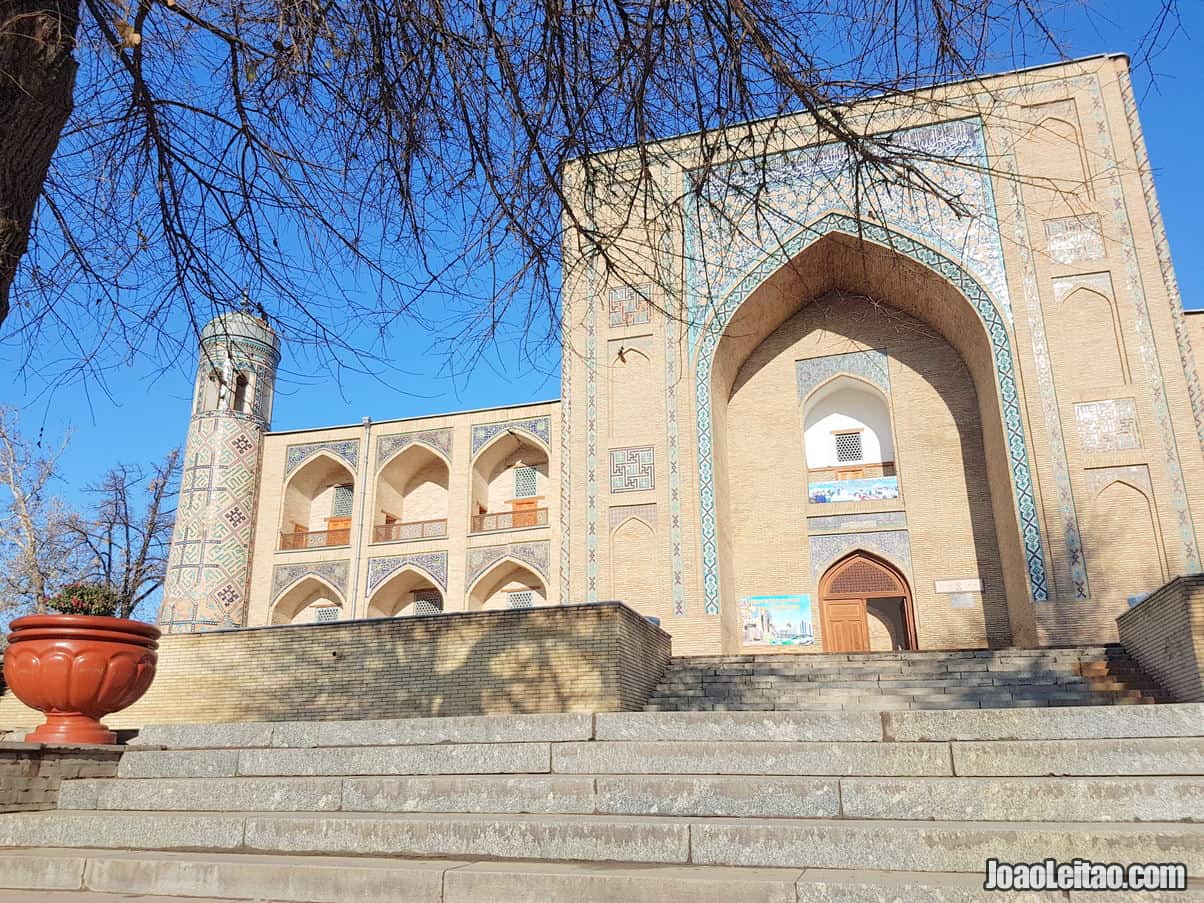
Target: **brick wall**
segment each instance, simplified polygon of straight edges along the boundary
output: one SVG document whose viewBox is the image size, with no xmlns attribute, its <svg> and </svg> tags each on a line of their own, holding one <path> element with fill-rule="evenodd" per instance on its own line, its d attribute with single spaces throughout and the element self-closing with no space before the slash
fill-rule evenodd
<svg viewBox="0 0 1204 903">
<path fill-rule="evenodd" d="M 56 808 L 59 785 L 63 780 L 79 778 L 107 778 L 116 776 L 118 762 L 122 753 L 122 747 L 68 747 L 19 742 L 0 742 L 0 813 Z"/>
<path fill-rule="evenodd" d="M 105 719 L 109 727 L 134 727 L 150 723 L 361 719 L 454 715 L 581 711 L 617 711 L 641 708 L 672 654 L 669 636 L 625 606 L 609 603 L 584 606 L 561 606 L 511 611 L 460 613 L 428 617 L 285 626 L 165 637 L 161 643 L 159 674 L 145 697 L 128 710 Z M 38 717 L 8 694 L 0 700 L 0 727 L 34 723 Z"/>
<path fill-rule="evenodd" d="M 1117 618 L 1120 641 L 1147 672 L 1179 702 L 1204 702 L 1204 574 L 1174 579 L 1153 593 L 1140 603 Z"/>
</svg>

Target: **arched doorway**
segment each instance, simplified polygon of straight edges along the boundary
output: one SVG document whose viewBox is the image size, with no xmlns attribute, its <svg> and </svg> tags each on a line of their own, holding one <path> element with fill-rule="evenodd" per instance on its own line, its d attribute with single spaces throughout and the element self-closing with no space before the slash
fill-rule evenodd
<svg viewBox="0 0 1204 903">
<path fill-rule="evenodd" d="M 917 648 L 911 592 L 906 580 L 897 570 L 879 559 L 864 552 L 855 552 L 833 565 L 822 578 L 819 589 L 823 647 L 825 652 L 866 652 Z"/>
</svg>

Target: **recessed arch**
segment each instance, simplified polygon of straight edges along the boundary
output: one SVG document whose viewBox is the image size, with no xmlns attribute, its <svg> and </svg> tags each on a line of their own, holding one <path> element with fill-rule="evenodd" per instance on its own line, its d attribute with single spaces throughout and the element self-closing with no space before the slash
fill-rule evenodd
<svg viewBox="0 0 1204 903">
<path fill-rule="evenodd" d="M 809 501 L 818 502 L 841 498 L 854 498 L 872 492 L 879 498 L 897 498 L 899 494 L 891 403 L 889 397 L 880 387 L 857 375 L 840 372 L 832 375 L 809 392 L 801 405 L 804 459 L 809 487 Z"/>
<path fill-rule="evenodd" d="M 355 475 L 346 462 L 328 451 L 320 449 L 314 452 L 287 478 L 282 496 L 280 533 L 282 549 L 290 549 L 346 545 L 350 543 L 352 507 L 355 488 Z"/>
<path fill-rule="evenodd" d="M 366 617 L 381 618 L 436 613 L 430 609 L 437 608 L 440 612 L 446 609 L 444 594 L 431 574 L 409 562 L 395 571 L 373 591 L 368 600 Z"/>
<path fill-rule="evenodd" d="M 549 457 L 547 447 L 536 437 L 525 429 L 502 430 L 482 447 L 474 457 L 471 474 L 470 518 L 471 532 L 475 533 L 546 526 L 550 493 Z"/>
<path fill-rule="evenodd" d="M 547 604 L 547 587 L 542 577 L 527 564 L 511 556 L 505 556 L 493 564 L 472 582 L 467 591 L 466 609 L 471 611 L 508 609 L 513 608 L 539 607 Z"/>
<path fill-rule="evenodd" d="M 450 468 L 447 458 L 440 452 L 424 442 L 415 441 L 390 456 L 377 473 L 373 498 L 373 543 L 417 539 L 440 538 L 447 536 L 448 496 Z"/>
<path fill-rule="evenodd" d="M 310 573 L 303 576 L 279 594 L 273 603 L 269 615 L 269 623 L 273 625 L 311 623 L 326 619 L 319 616 L 318 612 L 335 608 L 339 615 L 331 620 L 343 620 L 344 598 L 334 586 L 317 574 Z"/>
<path fill-rule="evenodd" d="M 992 457 L 993 481 L 1008 487 L 1012 504 L 994 509 L 1002 553 L 1005 544 L 1027 578 L 1027 587 L 1009 589 L 1009 599 L 1049 600 L 1045 559 L 1032 484 L 1027 441 L 1018 401 L 1015 365 L 1006 321 L 985 289 L 957 263 L 910 236 L 839 213 L 830 213 L 800 231 L 738 279 L 730 292 L 718 302 L 702 330 L 694 353 L 704 602 L 708 613 L 719 615 L 723 569 L 719 551 L 722 516 L 716 497 L 717 436 L 721 436 L 724 412 L 715 399 L 726 399 L 743 359 L 807 300 L 836 287 L 876 297 L 883 296 L 882 286 L 898 288 L 907 279 L 922 279 L 926 293 L 892 293 L 891 303 L 931 326 L 962 355 L 977 387 L 984 435 L 1001 454 Z"/>
<path fill-rule="evenodd" d="M 825 652 L 859 652 L 886 651 L 917 648 L 915 618 L 910 586 L 903 572 L 881 557 L 861 549 L 856 549 L 829 567 L 819 583 L 821 638 Z"/>
</svg>

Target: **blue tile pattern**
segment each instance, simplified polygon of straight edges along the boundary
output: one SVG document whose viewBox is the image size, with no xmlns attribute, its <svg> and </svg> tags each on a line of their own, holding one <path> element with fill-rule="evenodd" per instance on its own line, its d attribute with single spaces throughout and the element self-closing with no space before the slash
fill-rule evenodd
<svg viewBox="0 0 1204 903">
<path fill-rule="evenodd" d="M 369 558 L 366 593 L 369 598 L 386 580 L 406 566 L 410 566 L 426 574 L 435 585 L 446 591 L 447 581 L 448 555 L 446 551 L 440 551 L 387 557 Z"/>
<path fill-rule="evenodd" d="M 473 424 L 471 436 L 471 453 L 473 457 L 498 434 L 511 430 L 524 432 L 535 438 L 546 448 L 550 448 L 550 416 L 542 416 L 533 418 L 477 424 Z"/>
</svg>

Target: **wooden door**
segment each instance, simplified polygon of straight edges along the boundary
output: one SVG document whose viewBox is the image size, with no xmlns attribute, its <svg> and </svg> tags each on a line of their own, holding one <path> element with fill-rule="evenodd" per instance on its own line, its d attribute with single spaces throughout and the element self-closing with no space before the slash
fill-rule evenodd
<svg viewBox="0 0 1204 903">
<path fill-rule="evenodd" d="M 824 650 L 831 652 L 868 652 L 870 648 L 865 599 L 845 599 L 843 600 L 829 600 L 824 603 Z"/>
<path fill-rule="evenodd" d="M 327 519 L 327 545 L 345 545 L 350 543 L 350 537 L 351 517 L 331 517 Z"/>
<path fill-rule="evenodd" d="M 820 582 L 819 596 L 822 615 L 823 647 L 826 652 L 871 652 L 867 615 L 867 600 L 887 598 L 902 600 L 902 612 L 906 634 L 906 648 L 916 649 L 914 618 L 910 592 L 901 573 L 886 563 L 867 553 L 857 551 L 834 564 Z"/>
<path fill-rule="evenodd" d="M 512 521 L 512 526 L 516 528 L 536 526 L 538 517 L 537 512 L 539 501 L 538 497 L 529 499 L 517 499 L 511 501 Z"/>
</svg>

